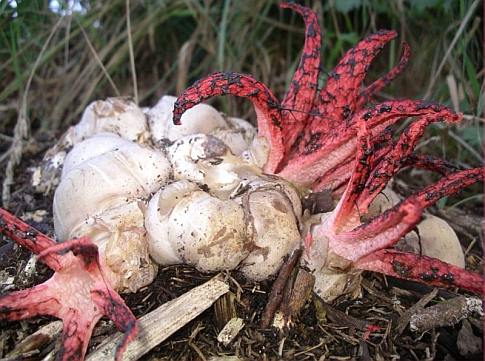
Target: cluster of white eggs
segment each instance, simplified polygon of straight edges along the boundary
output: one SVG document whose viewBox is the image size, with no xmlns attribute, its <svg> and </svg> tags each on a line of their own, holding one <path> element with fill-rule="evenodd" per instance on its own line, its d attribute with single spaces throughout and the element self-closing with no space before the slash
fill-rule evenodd
<svg viewBox="0 0 485 361">
<path fill-rule="evenodd" d="M 297 191 L 289 182 L 261 173 L 261 164 L 265 162 L 265 142 L 257 137 L 255 128 L 245 120 L 225 117 L 209 105 L 200 104 L 184 114 L 182 126 L 172 125 L 172 111 L 175 97 L 164 96 L 155 107 L 143 110 L 127 99 L 115 98 L 95 102 L 87 107 L 80 122 L 69 130 L 46 158 L 44 168 L 63 168 L 54 199 L 54 222 L 57 239 L 61 241 L 80 236 L 90 236 L 100 249 L 104 262 L 112 272 L 116 287 L 121 290 L 135 291 L 153 280 L 158 265 L 185 263 L 193 265 L 202 271 L 215 271 L 239 268 L 249 279 L 262 280 L 275 273 L 283 262 L 285 256 L 300 243 L 301 202 Z"/>
</svg>

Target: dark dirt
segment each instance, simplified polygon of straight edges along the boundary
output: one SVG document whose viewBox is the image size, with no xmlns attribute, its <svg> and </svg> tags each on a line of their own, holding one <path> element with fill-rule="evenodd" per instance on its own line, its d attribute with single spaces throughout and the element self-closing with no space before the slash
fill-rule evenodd
<svg viewBox="0 0 485 361">
<path fill-rule="evenodd" d="M 481 360 L 484 356 L 480 353 L 464 355 L 456 344 L 462 321 L 455 326 L 438 328 L 419 334 L 411 332 L 407 326 L 400 336 L 396 331 L 396 326 L 403 313 L 429 292 L 432 288 L 412 282 L 397 280 L 370 273 L 364 275 L 362 297 L 355 300 L 339 299 L 329 307 L 323 307 L 320 301 L 314 298 L 307 303 L 292 328 L 283 333 L 273 329 L 260 329 L 259 324 L 272 285 L 270 281 L 256 284 L 245 281 L 237 272 L 230 272 L 235 281 L 230 281 L 231 290 L 235 295 L 239 286 L 243 290 L 236 302 L 236 314 L 245 320 L 245 326 L 233 343 L 226 347 L 218 343 L 216 338 L 220 330 L 213 306 L 145 356 L 142 360 L 210 360 L 212 356 L 237 355 L 242 359 L 257 360 L 398 360 Z M 124 295 L 125 300 L 137 317 L 142 316 L 160 305 L 209 280 L 213 275 L 203 274 L 188 266 L 172 266 L 160 269 L 156 280 L 148 287 L 135 294 Z M 51 210 L 52 195 L 44 196 L 35 194 L 30 186 L 30 173 L 28 169 L 38 162 L 43 151 L 50 145 L 53 137 L 45 137 L 32 144 L 17 172 L 10 211 L 20 216 L 39 210 L 47 211 L 40 222 L 28 222 L 43 232 L 51 235 L 53 230 Z M 34 274 L 28 275 L 23 271 L 31 255 L 4 237 L 0 237 L 0 271 L 13 278 L 12 286 L 1 285 L 1 293 L 26 288 L 45 280 L 52 274 L 43 264 L 37 264 Z M 48 318 L 40 318 L 29 321 L 17 322 L 0 321 L 0 357 L 5 357 L 20 340 L 52 320 Z M 476 233 L 476 224 L 464 228 L 462 223 L 457 229 L 464 248 L 468 248 L 473 239 L 477 240 L 466 257 L 469 268 L 479 271 L 482 267 L 480 235 Z M 115 330 L 111 323 L 102 320 L 95 330 L 91 343 L 91 349 Z M 473 335 L 483 338 L 482 320 L 469 318 Z M 455 297 L 459 292 L 441 290 L 430 305 L 442 298 Z M 467 209 L 461 215 L 471 214 L 472 220 L 480 219 L 480 209 Z M 54 342 L 40 351 L 40 355 L 27 359 L 36 360 L 47 354 L 54 347 Z M 366 332 L 364 325 L 378 325 L 374 332 Z M 410 190 L 400 188 L 399 183 L 397 189 L 404 194 Z"/>
</svg>

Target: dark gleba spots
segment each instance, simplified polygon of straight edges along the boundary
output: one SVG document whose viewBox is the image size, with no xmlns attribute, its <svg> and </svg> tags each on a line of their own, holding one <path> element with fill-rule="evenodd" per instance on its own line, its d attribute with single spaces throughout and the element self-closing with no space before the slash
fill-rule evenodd
<svg viewBox="0 0 485 361">
<path fill-rule="evenodd" d="M 348 119 L 352 114 L 352 112 L 349 106 L 348 105 L 344 105 L 343 108 L 342 114 L 344 119 Z"/>
<path fill-rule="evenodd" d="M 393 270 L 398 274 L 404 277 L 407 277 L 410 273 L 410 268 L 405 264 L 401 262 L 394 260 L 392 263 Z"/>
<path fill-rule="evenodd" d="M 305 145 L 305 153 L 308 154 L 312 153 L 321 147 L 320 140 L 321 136 L 321 132 L 316 132 L 312 134 L 311 134 L 310 138 Z"/>
<path fill-rule="evenodd" d="M 379 113 L 384 113 L 388 112 L 387 113 L 392 111 L 392 106 L 390 105 L 385 104 L 383 105 L 379 108 Z"/>
<path fill-rule="evenodd" d="M 367 121 L 368 120 L 372 117 L 372 113 L 373 112 L 369 111 L 367 112 L 363 115 L 363 119 Z"/>
</svg>

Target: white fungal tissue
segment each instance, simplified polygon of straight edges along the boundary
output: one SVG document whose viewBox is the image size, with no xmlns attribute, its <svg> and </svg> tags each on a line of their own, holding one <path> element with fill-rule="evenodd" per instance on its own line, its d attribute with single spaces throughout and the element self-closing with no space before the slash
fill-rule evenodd
<svg viewBox="0 0 485 361">
<path fill-rule="evenodd" d="M 175 97 L 164 96 L 156 106 L 144 112 L 129 100 L 111 98 L 105 101 L 97 101 L 88 106 L 79 124 L 70 128 L 56 146 L 46 155 L 41 174 L 37 174 L 37 187 L 45 191 L 47 182 L 58 184 L 54 198 L 54 222 L 57 239 L 61 241 L 81 236 L 90 236 L 99 247 L 103 262 L 107 265 L 118 290 L 133 292 L 150 283 L 156 274 L 157 266 L 184 263 L 193 265 L 202 271 L 238 269 L 250 279 L 261 280 L 275 274 L 288 253 L 299 246 L 301 214 L 300 194 L 290 183 L 262 173 L 261 168 L 251 160 L 258 159 L 264 163 L 266 151 L 264 142 L 255 138 L 256 130 L 251 124 L 241 119 L 225 117 L 209 105 L 198 105 L 183 115 L 183 126 L 172 125 L 172 113 Z"/>
</svg>

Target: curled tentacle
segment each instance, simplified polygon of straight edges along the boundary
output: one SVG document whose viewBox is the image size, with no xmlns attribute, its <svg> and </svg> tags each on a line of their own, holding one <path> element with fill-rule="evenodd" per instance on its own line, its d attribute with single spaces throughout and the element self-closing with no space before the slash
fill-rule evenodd
<svg viewBox="0 0 485 361">
<path fill-rule="evenodd" d="M 421 256 L 415 254 L 386 249 L 372 253 L 354 263 L 355 268 L 377 272 L 404 279 L 421 282 L 439 287 L 458 287 L 465 290 L 476 293 L 482 293 L 483 282 L 483 278 L 480 274 L 466 270 L 431 257 Z"/>
<path fill-rule="evenodd" d="M 254 105 L 257 117 L 258 127 L 258 135 L 264 137 L 269 142 L 270 148 L 269 156 L 265 168 L 267 172 L 272 173 L 277 169 L 285 154 L 285 147 L 282 137 L 282 131 L 287 125 L 287 120 L 282 119 L 279 102 L 269 89 L 262 83 L 249 76 L 232 72 L 224 73 L 218 72 L 212 74 L 205 78 L 198 81 L 184 91 L 178 98 L 174 106 L 173 122 L 180 125 L 180 120 L 183 113 L 194 106 L 212 97 L 222 95 L 232 95 L 250 99 Z"/>
</svg>

